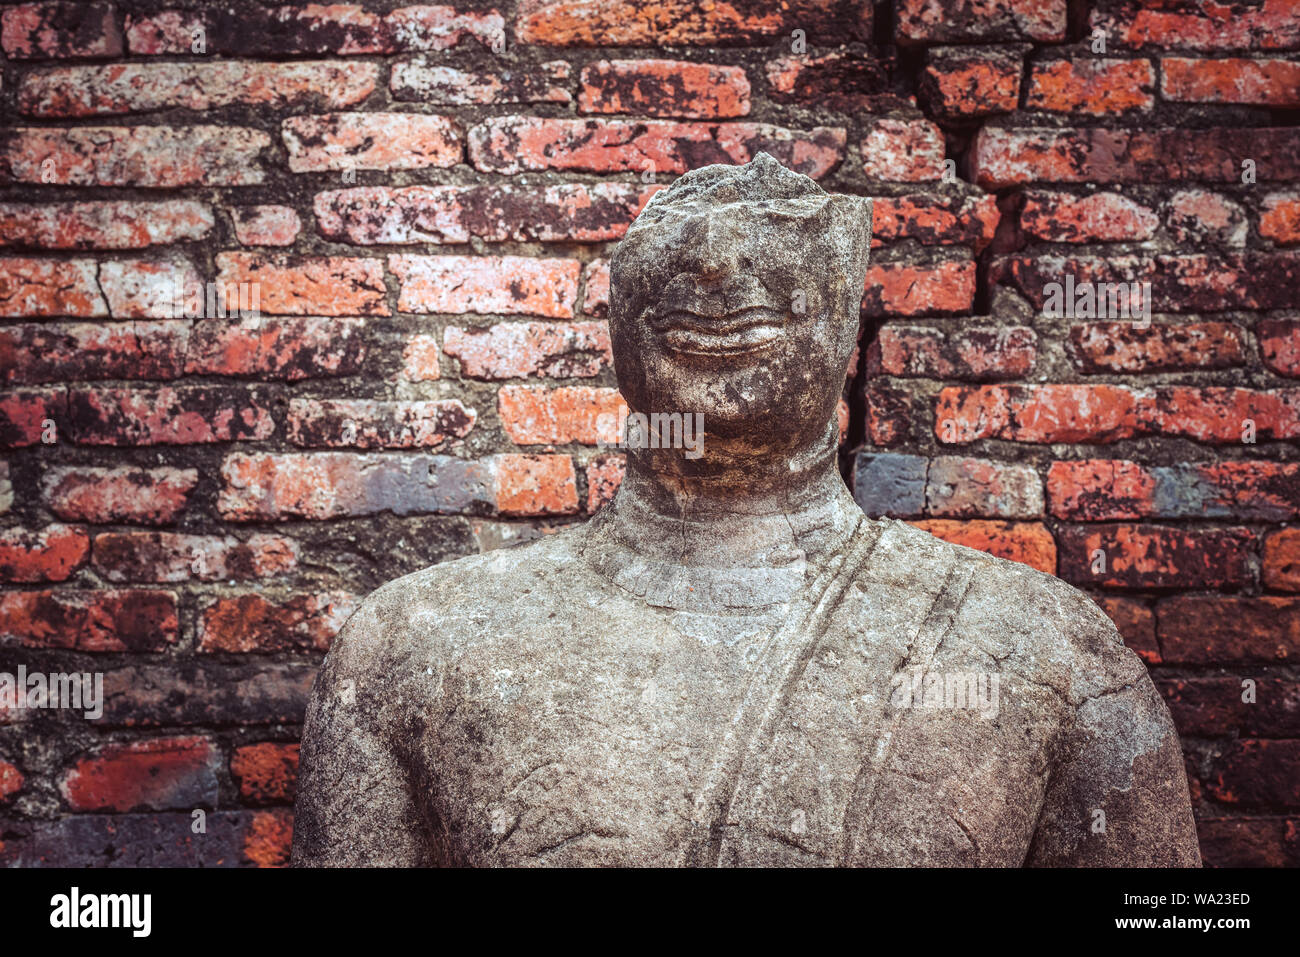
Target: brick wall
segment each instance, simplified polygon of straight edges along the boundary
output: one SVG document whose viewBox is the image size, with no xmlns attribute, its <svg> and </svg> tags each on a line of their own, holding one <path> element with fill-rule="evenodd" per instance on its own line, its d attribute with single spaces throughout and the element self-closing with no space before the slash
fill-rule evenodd
<svg viewBox="0 0 1300 957">
<path fill-rule="evenodd" d="M 703 5 L 673 0 L 524 0 L 420 7 L 396 2 L 329 5 L 124 1 L 3 5 L 0 182 L 0 671 L 104 672 L 103 717 L 0 706 L 0 862 L 278 864 L 287 857 L 299 724 L 312 675 L 333 635 L 365 592 L 404 572 L 583 520 L 617 488 L 620 459 L 596 446 L 598 416 L 617 405 L 605 318 L 609 251 L 650 194 L 686 169 L 767 152 L 832 189 L 877 197 L 874 254 L 863 302 L 863 341 L 845 389 L 843 469 L 865 509 L 1057 574 L 1090 591 L 1152 668 L 1182 734 L 1207 863 L 1300 864 L 1300 526 L 1300 7 L 1292 0 L 895 0 L 761 0 Z M 1050 283 L 1149 282 L 1152 322 L 1047 309 Z M 220 316 L 208 283 L 256 289 L 261 317 Z M 196 290 L 193 302 L 162 308 L 164 289 Z"/>
</svg>

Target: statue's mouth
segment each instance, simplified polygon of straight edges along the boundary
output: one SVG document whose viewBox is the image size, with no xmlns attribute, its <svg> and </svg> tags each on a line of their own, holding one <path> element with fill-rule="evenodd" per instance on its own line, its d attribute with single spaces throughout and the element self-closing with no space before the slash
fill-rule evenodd
<svg viewBox="0 0 1300 957">
<path fill-rule="evenodd" d="M 688 355 L 711 356 L 729 356 L 750 354 L 770 348 L 781 338 L 784 315 L 766 306 L 752 306 L 715 316 L 707 316 L 694 311 L 678 309 L 661 314 L 650 321 L 669 350 Z"/>
</svg>

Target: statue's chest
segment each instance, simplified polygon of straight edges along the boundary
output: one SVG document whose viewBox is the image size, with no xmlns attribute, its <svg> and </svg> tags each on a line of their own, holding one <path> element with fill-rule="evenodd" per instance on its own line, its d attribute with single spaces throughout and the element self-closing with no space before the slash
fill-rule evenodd
<svg viewBox="0 0 1300 957">
<path fill-rule="evenodd" d="M 608 633 L 539 630 L 535 636 L 510 636 L 513 659 L 478 653 L 441 676 L 437 719 L 430 722 L 419 761 L 431 829 L 447 861 L 483 865 L 671 865 L 1020 864 L 1028 849 L 1046 777 L 1046 750 L 1055 725 L 1041 718 L 1034 690 L 993 683 L 962 657 L 960 640 L 930 663 L 939 680 L 905 667 L 908 640 L 827 622 L 819 635 L 720 628 L 721 641 L 682 633 L 680 620 L 653 613 L 616 642 Z"/>
</svg>

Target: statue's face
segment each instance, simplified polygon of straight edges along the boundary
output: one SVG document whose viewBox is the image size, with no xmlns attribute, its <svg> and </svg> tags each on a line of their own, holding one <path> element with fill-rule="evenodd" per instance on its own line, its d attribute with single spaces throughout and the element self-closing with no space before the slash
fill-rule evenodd
<svg viewBox="0 0 1300 957">
<path fill-rule="evenodd" d="M 856 197 L 809 194 L 789 198 L 741 199 L 737 190 L 725 184 L 690 202 L 651 204 L 633 224 L 613 258 L 611 280 L 611 333 L 620 389 L 633 412 L 703 413 L 705 433 L 759 449 L 792 450 L 822 439 L 837 403 L 856 336 L 870 222 L 870 202 Z"/>
</svg>

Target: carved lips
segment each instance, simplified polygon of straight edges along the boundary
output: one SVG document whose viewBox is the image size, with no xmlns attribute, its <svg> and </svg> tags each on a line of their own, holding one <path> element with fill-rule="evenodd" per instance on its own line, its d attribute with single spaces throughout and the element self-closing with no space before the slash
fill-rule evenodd
<svg viewBox="0 0 1300 957">
<path fill-rule="evenodd" d="M 716 316 L 708 316 L 690 310 L 676 309 L 654 317 L 650 323 L 670 350 L 682 354 L 700 356 L 736 356 L 759 352 L 772 346 L 781 338 L 785 315 L 767 306 L 751 306 Z"/>
</svg>

